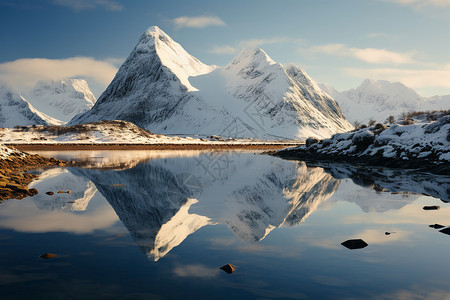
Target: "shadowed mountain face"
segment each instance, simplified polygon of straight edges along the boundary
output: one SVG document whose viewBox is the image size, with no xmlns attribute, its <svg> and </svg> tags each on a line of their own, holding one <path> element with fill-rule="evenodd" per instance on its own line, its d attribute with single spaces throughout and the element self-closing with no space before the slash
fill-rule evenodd
<svg viewBox="0 0 450 300">
<path fill-rule="evenodd" d="M 294 226 L 301 222 L 337 189 L 339 182 L 320 168 L 307 168 L 304 163 L 298 164 L 267 157 L 244 154 L 201 154 L 195 157 L 148 161 L 130 169 L 116 171 L 112 170 L 72 169 L 73 174 L 82 175 L 93 182 L 99 191 L 112 206 L 143 252 L 151 259 L 158 260 L 179 244 L 189 235 L 207 225 L 224 224 L 237 236 L 250 242 L 260 241 L 272 230 L 283 225 Z"/>
</svg>

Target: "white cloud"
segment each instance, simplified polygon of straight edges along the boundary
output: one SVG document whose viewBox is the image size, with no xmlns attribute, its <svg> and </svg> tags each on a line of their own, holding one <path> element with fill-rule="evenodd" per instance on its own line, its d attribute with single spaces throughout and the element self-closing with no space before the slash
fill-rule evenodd
<svg viewBox="0 0 450 300">
<path fill-rule="evenodd" d="M 0 79 L 8 84 L 20 92 L 25 92 L 33 87 L 38 80 L 69 78 L 82 78 L 87 79 L 91 87 L 91 83 L 99 85 L 99 89 L 105 88 L 111 81 L 117 72 L 117 67 L 112 63 L 113 59 L 108 59 L 104 61 L 88 57 L 71 57 L 73 58 L 59 59 L 33 58 L 26 58 L 0 64 Z"/>
<path fill-rule="evenodd" d="M 229 45 L 217 46 L 213 46 L 209 51 L 210 53 L 217 54 L 235 54 L 240 51 L 244 49 L 259 47 L 263 45 L 276 44 L 286 43 L 290 42 L 294 43 L 296 42 L 300 42 L 301 40 L 294 39 L 286 37 L 274 37 L 276 38 L 259 39 L 255 39 L 243 40 L 233 46 Z"/>
<path fill-rule="evenodd" d="M 410 69 L 388 68 L 347 68 L 343 71 L 348 75 L 358 78 L 364 78 L 381 79 L 396 82 L 401 82 L 409 87 L 417 89 L 434 87 L 443 88 L 450 88 L 450 66 L 440 67 L 442 68 L 430 69 Z"/>
<path fill-rule="evenodd" d="M 223 20 L 218 17 L 214 16 L 202 16 L 192 17 L 182 16 L 172 20 L 175 25 L 176 28 L 179 29 L 185 27 L 198 28 L 202 28 L 210 26 L 226 26 L 226 24 Z"/>
<path fill-rule="evenodd" d="M 70 8 L 77 12 L 80 11 L 88 9 L 93 9 L 98 7 L 102 7 L 108 10 L 113 11 L 121 11 L 123 8 L 122 4 L 118 3 L 117 1 L 109 0 L 53 0 L 53 3 L 57 5 L 65 6 Z"/>
<path fill-rule="evenodd" d="M 450 0 L 382 0 L 386 2 L 391 2 L 404 5 L 408 5 L 416 7 L 425 6 L 430 6 L 443 7 L 450 6 Z"/>
<path fill-rule="evenodd" d="M 351 57 L 368 63 L 375 64 L 395 64 L 397 65 L 414 63 L 413 57 L 415 53 L 411 52 L 399 52 L 391 51 L 386 49 L 368 48 L 363 48 L 349 47 L 344 44 L 327 44 L 325 45 L 314 46 L 307 49 L 301 49 L 301 51 L 305 51 L 310 54 L 319 53 L 344 57 Z"/>
</svg>

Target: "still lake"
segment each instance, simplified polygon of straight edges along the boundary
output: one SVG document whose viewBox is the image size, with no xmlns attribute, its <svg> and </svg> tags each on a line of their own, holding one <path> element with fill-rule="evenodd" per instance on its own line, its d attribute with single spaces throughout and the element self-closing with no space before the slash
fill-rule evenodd
<svg viewBox="0 0 450 300">
<path fill-rule="evenodd" d="M 20 200 L 8 200 L 0 203 L 0 299 L 339 299 L 450 299 L 450 259 L 450 235 L 440 231 L 450 225 L 450 177 L 384 169 L 369 170 L 343 165 L 311 166 L 303 162 L 288 161 L 254 152 L 162 151 L 116 151 L 36 152 L 42 155 L 78 162 L 79 167 L 67 167 L 33 171 L 41 176 L 29 185 L 39 191 L 38 195 Z M 363 248 L 351 250 L 340 244 L 348 239 L 362 239 L 369 245 Z M 227 264 L 236 266 L 235 272 L 228 274 L 219 268 Z M 45 253 L 57 254 L 56 258 L 46 259 L 39 257 Z M 424 206 L 440 206 L 439 210 L 423 210 Z M 435 224 L 446 226 L 442 228 L 429 227 Z M 70 194 L 56 192 L 71 190 Z"/>
</svg>

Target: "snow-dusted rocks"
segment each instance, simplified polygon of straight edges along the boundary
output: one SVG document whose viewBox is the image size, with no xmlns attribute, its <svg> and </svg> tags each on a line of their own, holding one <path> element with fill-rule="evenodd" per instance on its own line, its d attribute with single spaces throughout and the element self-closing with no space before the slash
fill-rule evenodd
<svg viewBox="0 0 450 300">
<path fill-rule="evenodd" d="M 60 121 L 52 118 L 39 111 L 28 102 L 17 92 L 8 87 L 5 83 L 0 82 L 0 127 L 7 128 L 11 128 L 15 126 L 38 125 L 52 125 L 61 124 Z"/>
<path fill-rule="evenodd" d="M 371 119 L 375 120 L 379 122 L 384 122 L 389 116 L 393 116 L 397 119 L 404 113 L 415 111 L 422 111 L 450 109 L 450 96 L 436 96 L 428 98 L 421 96 L 412 89 L 399 82 L 391 82 L 383 80 L 376 81 L 368 79 L 363 81 L 361 85 L 356 88 L 341 92 L 339 92 L 332 87 L 326 84 L 320 84 L 321 88 L 338 102 L 348 120 L 352 122 L 356 121 L 366 123 Z"/>
<path fill-rule="evenodd" d="M 92 108 L 96 101 L 95 97 L 90 90 L 86 81 L 81 79 L 62 79 L 58 80 L 54 80 L 38 81 L 28 97 L 30 103 L 40 111 L 56 119 L 67 122 L 79 113 L 83 113 Z"/>
<path fill-rule="evenodd" d="M 322 160 L 340 162 L 346 162 L 371 165 L 419 169 L 430 172 L 445 174 L 450 174 L 450 114 L 434 122 L 423 124 L 402 125 L 394 124 L 384 130 L 384 125 L 378 124 L 374 126 L 340 134 L 335 134 L 332 138 L 316 142 L 309 140 L 308 145 L 282 150 L 275 153 L 276 156 L 287 158 L 307 160 Z"/>
<path fill-rule="evenodd" d="M 280 138 L 305 138 L 309 136 L 327 137 L 337 132 L 343 132 L 352 128 L 345 118 L 336 102 L 319 88 L 300 68 L 293 66 L 284 66 L 275 62 L 261 49 L 255 49 L 244 51 L 237 56 L 225 67 L 207 66 L 188 53 L 177 43 L 157 27 L 151 27 L 143 35 L 108 87 L 91 110 L 72 119 L 69 124 L 76 124 L 102 120 L 120 119 L 129 121 L 157 133 L 210 135 L 214 134 L 226 137 L 275 139 Z"/>
</svg>

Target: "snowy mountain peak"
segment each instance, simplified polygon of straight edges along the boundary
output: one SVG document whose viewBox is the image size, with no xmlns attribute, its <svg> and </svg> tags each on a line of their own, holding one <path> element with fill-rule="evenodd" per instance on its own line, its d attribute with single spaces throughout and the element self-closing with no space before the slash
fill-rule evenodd
<svg viewBox="0 0 450 300">
<path fill-rule="evenodd" d="M 9 127 L 31 125 L 61 125 L 60 121 L 52 118 L 39 111 L 17 92 L 4 83 L 0 81 L 0 127 Z"/>
<path fill-rule="evenodd" d="M 87 111 L 92 108 L 96 101 L 95 97 L 90 90 L 86 81 L 82 79 L 61 79 L 57 80 L 44 80 L 38 81 L 28 97 L 30 102 L 40 111 L 54 118 L 62 121 L 63 123 L 68 121 L 76 115 Z"/>
<path fill-rule="evenodd" d="M 445 96 L 428 98 L 420 96 L 416 91 L 399 82 L 391 82 L 384 80 L 379 80 L 365 79 L 357 88 L 339 92 L 330 86 L 323 84 L 319 85 L 323 90 L 334 98 L 338 102 L 347 118 L 352 122 L 356 121 L 365 123 L 372 119 L 383 123 L 389 116 L 400 117 L 403 113 L 407 113 L 413 111 L 419 111 L 448 109 L 450 102 L 450 97 Z"/>
<path fill-rule="evenodd" d="M 360 86 L 356 88 L 356 91 L 361 92 L 368 94 L 380 94 L 392 96 L 406 96 L 416 98 L 420 98 L 420 95 L 418 94 L 412 89 L 399 82 L 391 82 L 384 80 L 377 80 L 367 79 L 362 82 Z"/>
<path fill-rule="evenodd" d="M 258 48 L 242 51 L 229 64 L 222 68 L 205 65 L 196 58 L 192 56 L 158 27 L 150 27 L 141 37 L 137 45 L 120 68 L 112 82 L 101 96 L 92 110 L 71 120 L 70 125 L 105 120 L 126 120 L 157 133 L 209 135 L 215 134 L 227 137 L 272 139 L 287 138 L 304 138 L 312 136 L 326 137 L 352 128 L 345 118 L 334 100 L 320 90 L 314 82 L 299 68 L 290 68 L 291 77 L 287 72 L 283 65 L 272 60 L 263 50 Z"/>
<path fill-rule="evenodd" d="M 248 64 L 251 62 L 263 63 L 272 64 L 276 64 L 276 62 L 272 60 L 266 52 L 260 48 L 255 48 L 251 49 L 246 49 L 240 52 L 229 64 L 229 66 L 231 65 L 244 64 Z"/>
<path fill-rule="evenodd" d="M 162 65 L 167 68 L 176 75 L 184 86 L 189 90 L 197 90 L 190 83 L 188 79 L 191 76 L 196 76 L 207 73 L 213 70 L 215 66 L 209 66 L 201 62 L 196 58 L 191 55 L 179 44 L 157 26 L 152 26 L 143 34 L 135 48 L 129 57 L 139 61 L 141 55 L 156 55 L 159 59 Z"/>
</svg>

